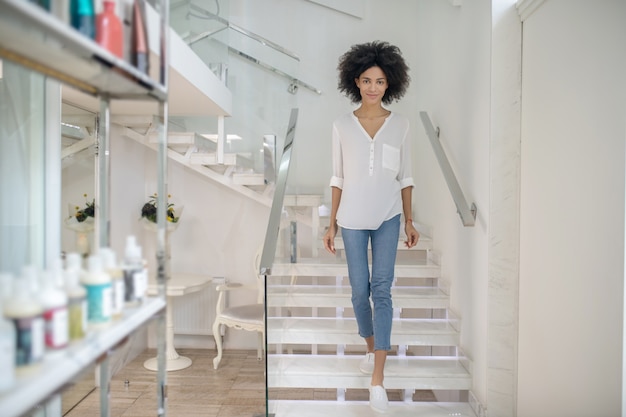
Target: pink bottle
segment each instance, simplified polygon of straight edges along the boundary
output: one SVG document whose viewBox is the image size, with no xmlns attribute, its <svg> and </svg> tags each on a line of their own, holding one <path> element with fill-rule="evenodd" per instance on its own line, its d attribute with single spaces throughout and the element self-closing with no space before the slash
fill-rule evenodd
<svg viewBox="0 0 626 417">
<path fill-rule="evenodd" d="M 104 0 L 103 5 L 103 11 L 96 16 L 96 42 L 103 47 L 118 57 L 123 58 L 123 30 L 121 22 L 117 15 L 115 13 L 115 4 L 114 0 Z"/>
</svg>

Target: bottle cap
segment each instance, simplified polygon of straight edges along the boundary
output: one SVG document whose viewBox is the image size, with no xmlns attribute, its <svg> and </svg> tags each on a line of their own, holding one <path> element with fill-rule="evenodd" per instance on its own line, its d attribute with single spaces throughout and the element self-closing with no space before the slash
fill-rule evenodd
<svg viewBox="0 0 626 417">
<path fill-rule="evenodd" d="M 132 259 L 134 260 L 142 258 L 141 247 L 137 243 L 135 235 L 129 235 L 126 242 L 125 255 L 126 259 Z"/>
<path fill-rule="evenodd" d="M 88 259 L 88 269 L 89 273 L 98 273 L 102 272 L 102 260 L 99 256 L 95 255 L 90 255 Z"/>
<path fill-rule="evenodd" d="M 102 260 L 102 267 L 105 269 L 112 269 L 116 267 L 117 265 L 115 252 L 110 248 L 106 247 L 102 248 L 100 248 L 99 253 Z"/>
<path fill-rule="evenodd" d="M 82 260 L 81 255 L 75 252 L 71 252 L 73 253 L 68 253 L 66 256 L 66 268 L 67 270 L 72 269 L 76 269 L 80 270 L 82 267 Z"/>
</svg>

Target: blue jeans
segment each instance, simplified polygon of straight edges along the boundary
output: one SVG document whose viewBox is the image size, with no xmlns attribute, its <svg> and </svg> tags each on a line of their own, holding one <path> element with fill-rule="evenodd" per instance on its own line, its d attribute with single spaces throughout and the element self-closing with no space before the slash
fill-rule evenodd
<svg viewBox="0 0 626 417">
<path fill-rule="evenodd" d="M 400 214 L 386 221 L 377 230 L 369 230 L 341 229 L 347 261 L 350 284 L 352 288 L 352 302 L 360 336 L 364 338 L 374 336 L 374 342 L 375 350 L 391 350 L 390 338 L 393 314 L 391 295 L 391 288 L 394 278 L 396 257 L 400 225 Z M 371 238 L 372 266 L 371 281 L 368 259 L 368 244 Z M 373 315 L 370 300 L 370 294 L 374 306 Z"/>
</svg>

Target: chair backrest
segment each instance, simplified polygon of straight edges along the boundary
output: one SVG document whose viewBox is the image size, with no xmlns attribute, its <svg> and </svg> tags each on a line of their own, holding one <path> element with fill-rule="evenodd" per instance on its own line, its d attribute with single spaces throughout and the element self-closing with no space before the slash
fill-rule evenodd
<svg viewBox="0 0 626 417">
<path fill-rule="evenodd" d="M 255 255 L 253 265 L 254 273 L 256 274 L 257 282 L 258 294 L 257 303 L 263 304 L 265 300 L 265 276 L 260 273 L 260 268 L 263 246 L 260 246 Z"/>
</svg>

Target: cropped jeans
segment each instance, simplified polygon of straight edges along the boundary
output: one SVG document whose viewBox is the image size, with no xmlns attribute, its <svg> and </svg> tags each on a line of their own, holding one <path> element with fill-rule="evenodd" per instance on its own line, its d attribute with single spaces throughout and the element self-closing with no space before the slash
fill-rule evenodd
<svg viewBox="0 0 626 417">
<path fill-rule="evenodd" d="M 390 340 L 393 312 L 391 293 L 391 287 L 394 279 L 395 265 L 400 225 L 400 214 L 380 224 L 382 225 L 376 230 L 369 230 L 341 229 L 347 261 L 350 284 L 352 288 L 352 303 L 358 326 L 359 335 L 364 338 L 374 336 L 374 350 L 391 350 Z M 371 239 L 372 263 L 371 280 L 368 259 L 368 244 Z M 373 305 L 373 315 L 370 300 L 370 294 Z"/>
</svg>

